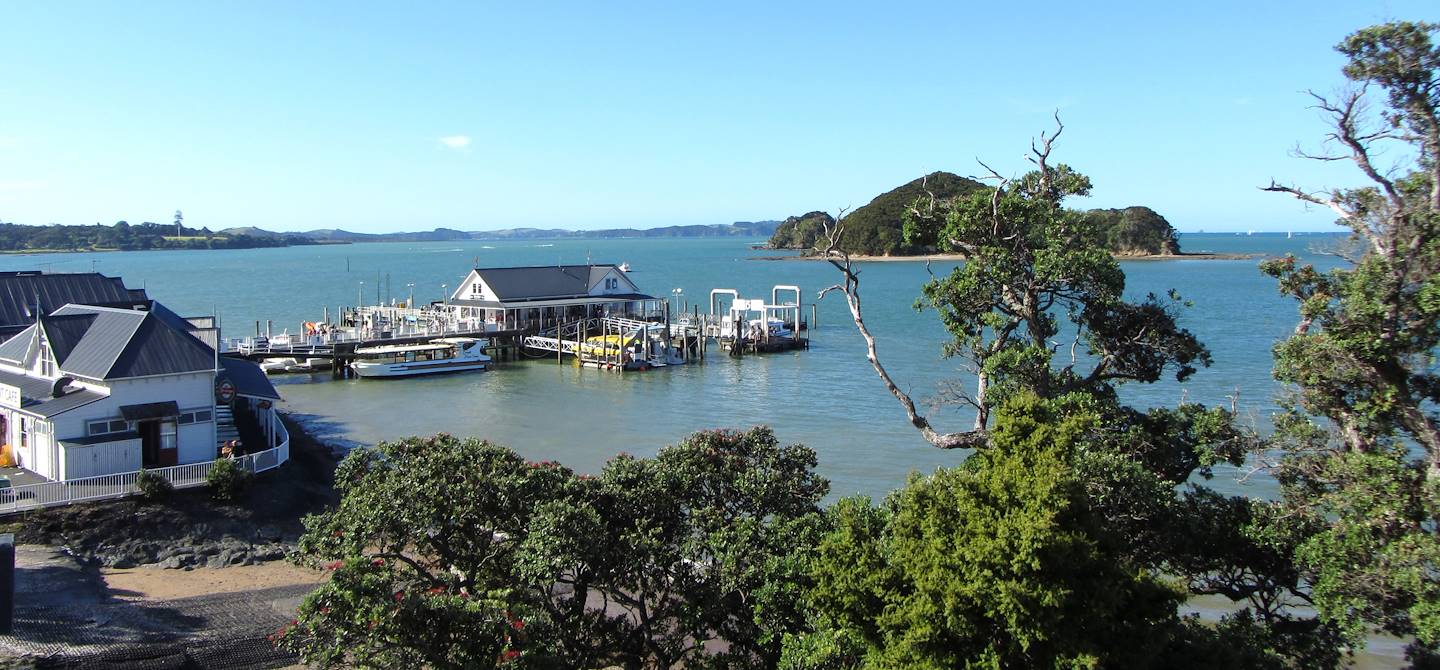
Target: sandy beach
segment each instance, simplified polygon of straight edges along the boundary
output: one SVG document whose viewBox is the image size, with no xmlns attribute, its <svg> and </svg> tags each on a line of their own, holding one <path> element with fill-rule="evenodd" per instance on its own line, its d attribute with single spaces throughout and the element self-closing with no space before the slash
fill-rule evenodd
<svg viewBox="0 0 1440 670">
<path fill-rule="evenodd" d="M 169 600 L 199 596 L 260 590 L 282 586 L 315 585 L 324 581 L 328 576 L 326 572 L 299 567 L 284 561 L 274 561 L 261 564 L 220 568 L 198 568 L 191 570 L 164 569 L 154 566 L 120 569 L 104 568 L 100 572 L 109 596 L 125 600 Z"/>
</svg>

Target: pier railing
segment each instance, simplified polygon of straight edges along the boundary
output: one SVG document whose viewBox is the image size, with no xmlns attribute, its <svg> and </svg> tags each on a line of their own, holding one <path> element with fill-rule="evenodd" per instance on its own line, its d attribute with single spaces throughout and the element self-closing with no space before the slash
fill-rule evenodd
<svg viewBox="0 0 1440 670">
<path fill-rule="evenodd" d="M 0 490 L 0 516 L 26 511 L 66 505 L 80 502 L 122 498 L 140 493 L 135 485 L 138 471 L 84 478 L 16 486 Z M 276 447 L 235 458 L 236 464 L 252 474 L 274 469 L 289 459 L 289 433 L 277 418 L 272 418 L 276 441 Z M 205 485 L 216 461 L 201 462 L 146 470 L 165 478 L 177 490 Z"/>
</svg>

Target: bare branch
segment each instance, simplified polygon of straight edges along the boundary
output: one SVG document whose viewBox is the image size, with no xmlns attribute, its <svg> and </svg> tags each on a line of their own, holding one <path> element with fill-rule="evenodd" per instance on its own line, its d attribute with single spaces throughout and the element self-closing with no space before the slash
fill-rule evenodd
<svg viewBox="0 0 1440 670">
<path fill-rule="evenodd" d="M 833 225 L 825 226 L 824 233 L 826 238 L 825 257 L 843 275 L 843 282 L 822 291 L 821 296 L 837 290 L 844 294 L 853 320 L 866 344 L 867 358 L 887 389 L 900 403 L 909 421 L 931 445 L 944 449 L 961 448 L 980 448 L 988 445 L 988 438 L 983 429 L 960 433 L 941 433 L 935 430 L 927 418 L 919 413 L 912 398 L 899 388 L 879 359 L 876 341 L 865 323 L 862 315 L 859 288 L 859 276 L 848 253 L 839 244 L 843 234 L 843 221 L 845 213 L 843 209 Z"/>
</svg>

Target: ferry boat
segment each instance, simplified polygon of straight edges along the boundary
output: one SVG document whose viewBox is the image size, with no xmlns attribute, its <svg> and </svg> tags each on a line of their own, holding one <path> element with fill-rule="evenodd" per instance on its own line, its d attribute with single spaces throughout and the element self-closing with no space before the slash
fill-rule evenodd
<svg viewBox="0 0 1440 670">
<path fill-rule="evenodd" d="M 357 359 L 350 364 L 356 375 L 363 378 L 398 377 L 485 369 L 491 358 L 482 352 L 484 340 L 473 338 L 438 338 L 427 343 L 404 345 L 388 345 L 360 348 L 355 351 Z"/>
</svg>

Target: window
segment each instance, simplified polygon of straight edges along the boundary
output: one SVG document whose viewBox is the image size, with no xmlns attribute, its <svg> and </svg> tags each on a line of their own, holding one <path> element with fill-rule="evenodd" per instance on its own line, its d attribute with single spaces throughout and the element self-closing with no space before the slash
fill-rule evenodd
<svg viewBox="0 0 1440 670">
<path fill-rule="evenodd" d="M 162 421 L 160 424 L 160 441 L 159 448 L 163 450 L 172 450 L 177 448 L 177 423 L 174 421 Z"/>
<path fill-rule="evenodd" d="M 53 350 L 46 344 L 42 344 L 40 348 L 40 374 L 48 378 L 54 374 Z"/>
<path fill-rule="evenodd" d="M 196 423 L 203 423 L 211 421 L 212 417 L 212 410 L 208 409 L 194 408 L 196 409 L 188 409 L 184 411 L 178 416 L 177 420 L 180 425 L 186 425 Z"/>
<path fill-rule="evenodd" d="M 27 417 L 21 416 L 19 423 L 19 439 L 20 447 L 24 448 L 29 445 L 31 420 Z"/>
<path fill-rule="evenodd" d="M 129 423 L 122 419 L 102 419 L 100 420 L 92 420 L 87 422 L 87 434 L 93 436 L 125 432 L 130 429 Z"/>
</svg>

